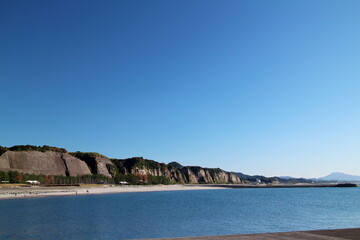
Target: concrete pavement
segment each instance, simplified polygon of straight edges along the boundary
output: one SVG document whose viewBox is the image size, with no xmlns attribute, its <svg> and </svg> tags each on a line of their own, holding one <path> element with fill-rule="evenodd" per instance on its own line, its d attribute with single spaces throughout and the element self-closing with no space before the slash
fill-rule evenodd
<svg viewBox="0 0 360 240">
<path fill-rule="evenodd" d="M 252 234 L 229 235 L 219 236 L 213 236 L 191 237 L 172 238 L 152 239 L 153 240 L 360 240 L 360 228 L 356 228 L 352 229 L 347 229 L 325 230 L 306 231 L 290 232 L 274 233 Z"/>
</svg>

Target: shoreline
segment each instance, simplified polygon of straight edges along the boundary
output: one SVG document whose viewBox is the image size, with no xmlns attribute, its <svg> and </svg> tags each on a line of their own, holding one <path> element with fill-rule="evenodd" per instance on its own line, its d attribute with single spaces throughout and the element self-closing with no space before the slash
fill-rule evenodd
<svg viewBox="0 0 360 240">
<path fill-rule="evenodd" d="M 142 192 L 174 191 L 193 190 L 225 189 L 244 188 L 299 188 L 322 187 L 320 188 L 329 187 L 358 187 L 357 184 L 289 184 L 263 185 L 256 185 L 234 184 L 229 185 L 227 184 L 209 184 L 205 185 L 191 184 L 177 184 L 173 185 L 128 185 L 124 186 L 118 185 L 99 185 L 63 186 L 30 186 L 22 185 L 5 187 L 0 185 L 0 199 L 10 199 L 31 198 L 36 197 L 59 196 L 78 195 L 101 194 L 119 193 Z"/>
<path fill-rule="evenodd" d="M 177 191 L 201 190 L 216 189 L 227 189 L 224 187 L 206 186 L 184 185 L 159 185 L 139 186 L 135 185 L 123 186 L 118 186 L 104 185 L 102 186 L 68 186 L 58 187 L 60 186 L 52 187 L 35 186 L 27 187 L 0 187 L 0 199 L 16 199 L 33 198 L 55 196 L 65 196 L 84 195 L 103 194 L 120 193 L 143 192 Z"/>
</svg>

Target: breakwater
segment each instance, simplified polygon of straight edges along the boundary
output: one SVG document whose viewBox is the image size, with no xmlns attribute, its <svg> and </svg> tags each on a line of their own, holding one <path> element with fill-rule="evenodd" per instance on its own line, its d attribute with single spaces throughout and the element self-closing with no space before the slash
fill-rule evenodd
<svg viewBox="0 0 360 240">
<path fill-rule="evenodd" d="M 206 186 L 208 187 L 211 186 L 215 187 L 232 188 L 316 188 L 337 187 L 358 187 L 358 184 L 352 183 L 335 183 L 323 184 L 319 184 L 313 183 L 315 184 L 259 184 L 255 185 L 247 184 L 212 184 L 194 185 L 191 186 Z"/>
</svg>

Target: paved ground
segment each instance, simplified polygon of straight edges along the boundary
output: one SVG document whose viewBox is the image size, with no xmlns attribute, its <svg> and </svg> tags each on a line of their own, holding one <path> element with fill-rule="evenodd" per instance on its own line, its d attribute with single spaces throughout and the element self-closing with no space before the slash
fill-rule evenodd
<svg viewBox="0 0 360 240">
<path fill-rule="evenodd" d="M 258 234 L 246 234 L 236 235 L 214 236 L 193 237 L 173 238 L 163 238 L 160 240 L 356 240 L 360 240 L 360 228 L 356 228 L 354 229 L 349 229 L 327 230 L 308 231 L 298 232 L 272 233 Z M 159 240 L 161 239 L 157 239 L 155 240 Z"/>
</svg>

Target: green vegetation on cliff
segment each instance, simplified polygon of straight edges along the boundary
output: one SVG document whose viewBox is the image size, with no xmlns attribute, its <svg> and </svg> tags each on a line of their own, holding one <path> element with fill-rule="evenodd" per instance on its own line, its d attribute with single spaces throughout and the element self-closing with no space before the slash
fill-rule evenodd
<svg viewBox="0 0 360 240">
<path fill-rule="evenodd" d="M 68 153 L 78 158 L 83 160 L 83 158 L 94 158 L 94 159 L 98 157 L 101 158 L 107 158 L 107 157 L 101 154 L 94 152 L 82 152 L 79 151 L 75 152 L 70 152 Z"/>
<path fill-rule="evenodd" d="M 159 176 L 147 175 L 148 179 L 148 183 L 151 184 L 163 184 L 167 185 L 171 183 L 170 179 L 167 177 L 163 176 Z"/>
<path fill-rule="evenodd" d="M 50 151 L 62 153 L 67 153 L 67 150 L 63 148 L 54 147 L 45 145 L 41 146 L 43 147 L 31 145 L 15 145 L 15 146 L 7 148 L 5 147 L 1 147 L 0 145 L 0 155 L 1 155 L 7 151 L 36 151 L 43 152 Z"/>
<path fill-rule="evenodd" d="M 150 170 L 159 169 L 166 169 L 168 166 L 165 164 L 156 162 L 156 161 L 144 159 L 143 157 L 132 157 L 134 158 L 122 159 L 111 159 L 111 162 L 114 164 L 115 168 L 111 167 L 109 169 L 113 177 L 115 182 L 125 181 L 131 184 L 146 184 L 144 183 L 153 184 L 170 184 L 170 179 L 165 176 L 156 176 L 149 174 L 135 174 L 131 172 L 135 169 L 146 169 Z"/>
<path fill-rule="evenodd" d="M 180 163 L 176 162 L 170 162 L 168 165 L 178 170 L 181 170 L 184 166 L 183 167 Z"/>
<path fill-rule="evenodd" d="M 145 159 L 142 157 L 132 157 L 134 158 L 120 159 L 118 160 L 123 161 L 123 165 L 128 171 L 136 167 L 143 169 L 144 168 L 151 169 L 155 169 L 161 167 L 165 167 L 166 165 L 167 164 L 157 162 L 152 160 Z"/>
<path fill-rule="evenodd" d="M 7 151 L 7 148 L 5 147 L 0 146 L 0 156 Z"/>
<path fill-rule="evenodd" d="M 86 162 L 86 163 L 90 169 L 90 170 L 92 174 L 96 174 L 98 169 L 97 170 L 97 165 L 96 158 L 107 158 L 107 157 L 98 153 L 94 152 L 82 152 L 78 151 L 76 152 L 69 152 L 69 154 L 73 156 Z"/>
</svg>

